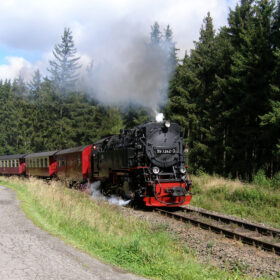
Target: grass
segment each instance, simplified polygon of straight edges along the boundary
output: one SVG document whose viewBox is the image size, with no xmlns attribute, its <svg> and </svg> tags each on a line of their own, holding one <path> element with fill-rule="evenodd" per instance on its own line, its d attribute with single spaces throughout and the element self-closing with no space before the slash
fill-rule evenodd
<svg viewBox="0 0 280 280">
<path fill-rule="evenodd" d="M 56 182 L 48 184 L 39 180 L 0 177 L 0 184 L 7 186 L 15 190 L 25 213 L 39 226 L 75 246 L 104 261 L 121 267 L 137 274 L 154 279 L 177 280 L 198 279 L 251 279 L 239 270 L 232 272 L 219 269 L 209 265 L 200 264 L 195 257 L 195 253 L 190 250 L 187 243 L 183 243 L 165 231 L 164 227 L 155 228 L 133 216 L 126 217 L 119 206 L 111 205 L 104 201 L 91 200 L 85 193 L 65 188 Z"/>
<path fill-rule="evenodd" d="M 238 216 L 257 222 L 264 223 L 280 229 L 280 188 L 275 186 L 275 182 L 272 188 L 270 184 L 249 184 L 243 183 L 238 180 L 229 180 L 216 176 L 211 176 L 206 174 L 202 174 L 198 177 L 192 177 L 193 183 L 193 191 L 194 195 L 191 204 L 195 206 L 201 207 L 206 209 Z M 259 179 L 254 181 L 261 182 Z"/>
</svg>

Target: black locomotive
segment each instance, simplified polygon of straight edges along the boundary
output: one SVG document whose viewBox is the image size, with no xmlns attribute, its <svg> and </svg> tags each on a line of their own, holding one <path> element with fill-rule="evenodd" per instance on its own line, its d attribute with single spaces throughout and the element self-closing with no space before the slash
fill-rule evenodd
<svg viewBox="0 0 280 280">
<path fill-rule="evenodd" d="M 118 135 L 107 137 L 95 143 L 93 147 L 91 159 L 92 173 L 93 180 L 102 180 L 101 186 L 103 193 L 108 195 L 115 193 L 133 200 L 143 202 L 147 206 L 170 206 L 172 207 L 189 203 L 191 199 L 191 183 L 186 172 L 183 134 L 179 125 L 165 121 L 163 122 L 151 122 L 140 125 L 132 129 L 123 131 Z"/>
</svg>

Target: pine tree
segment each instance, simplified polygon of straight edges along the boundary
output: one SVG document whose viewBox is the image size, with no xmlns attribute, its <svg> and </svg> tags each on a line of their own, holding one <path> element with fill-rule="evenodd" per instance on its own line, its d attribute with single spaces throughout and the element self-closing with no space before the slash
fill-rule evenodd
<svg viewBox="0 0 280 280">
<path fill-rule="evenodd" d="M 170 78 L 172 77 L 176 68 L 176 67 L 178 64 L 177 52 L 178 50 L 174 41 L 173 40 L 173 33 L 169 25 L 168 24 L 165 30 L 165 35 L 164 37 L 163 46 L 167 52 L 167 70 L 169 74 Z"/>
<path fill-rule="evenodd" d="M 33 98 L 36 99 L 39 97 L 39 93 L 41 89 L 41 81 L 42 77 L 40 72 L 38 68 L 34 73 L 33 78 L 32 76 L 32 81 L 28 84 L 29 90 Z"/>
<path fill-rule="evenodd" d="M 268 109 L 268 102 L 270 94 L 270 87 L 271 71 L 273 67 L 272 50 L 270 43 L 271 29 L 271 18 L 273 10 L 273 3 L 264 0 L 258 1 L 252 6 L 252 1 L 241 1 L 241 6 L 237 5 L 235 10 L 230 12 L 228 32 L 234 52 L 231 56 L 232 63 L 230 67 L 231 71 L 228 77 L 219 80 L 219 86 L 226 94 L 224 109 L 225 121 L 228 128 L 226 138 L 229 147 L 228 158 L 231 165 L 230 168 L 235 176 L 241 176 L 242 178 L 251 179 L 253 174 L 262 166 L 269 156 L 269 149 L 264 149 L 267 145 L 267 136 L 260 126 L 260 120 L 259 116 L 264 114 Z"/>
<path fill-rule="evenodd" d="M 154 45 L 159 45 L 161 43 L 162 37 L 162 36 L 158 22 L 155 22 L 151 27 L 151 31 L 150 35 L 151 39 L 151 44 Z"/>
<path fill-rule="evenodd" d="M 76 72 L 80 69 L 79 60 L 81 58 L 76 56 L 76 47 L 75 49 L 72 33 L 69 28 L 65 28 L 63 36 L 61 38 L 61 43 L 56 45 L 55 46 L 53 51 L 54 59 L 49 61 L 51 67 L 47 70 L 51 73 L 51 80 L 55 82 L 56 86 L 64 92 L 72 90 L 79 76 L 80 75 Z"/>
</svg>

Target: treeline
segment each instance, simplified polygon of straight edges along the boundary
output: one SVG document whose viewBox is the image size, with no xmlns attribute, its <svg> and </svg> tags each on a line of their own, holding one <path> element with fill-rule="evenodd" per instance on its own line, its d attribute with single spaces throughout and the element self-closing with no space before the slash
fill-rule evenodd
<svg viewBox="0 0 280 280">
<path fill-rule="evenodd" d="M 185 55 L 183 61 L 178 61 L 176 47 L 172 37 L 172 32 L 169 26 L 162 33 L 157 22 L 151 28 L 151 44 L 165 45 L 169 41 L 170 51 L 168 55 L 168 73 L 174 73 L 170 82 L 169 99 L 167 106 L 163 109 L 167 118 L 177 122 L 185 128 L 185 135 L 188 147 L 188 163 L 195 170 L 201 170 L 211 173 L 251 180 L 258 170 L 264 170 L 271 177 L 280 170 L 280 18 L 280 4 L 270 0 L 242 0 L 239 4 L 229 12 L 228 25 L 215 31 L 213 27 L 213 21 L 209 13 L 205 18 L 200 33 L 199 40 L 195 42 L 195 48 Z M 32 81 L 27 84 L 20 78 L 13 81 L 0 81 L 0 154 L 26 153 L 65 148 L 91 143 L 105 135 L 118 133 L 120 129 L 134 126 L 149 119 L 149 113 L 143 108 L 130 105 L 125 107 L 105 106 L 75 87 L 78 79 L 77 72 L 80 66 L 70 29 L 65 29 L 61 43 L 55 46 L 53 53 L 54 57 L 49 66 L 50 77 L 42 78 L 40 72 L 36 70 Z"/>
<path fill-rule="evenodd" d="M 91 143 L 105 135 L 117 133 L 119 129 L 124 128 L 124 122 L 120 109 L 116 107 L 106 107 L 98 104 L 84 93 L 78 92 L 69 92 L 66 96 L 62 96 L 55 88 L 51 81 L 47 79 L 39 84 L 39 88 L 28 93 L 16 82 L 12 83 L 8 81 L 0 83 L 0 155 L 9 154 L 36 152 L 48 150 L 54 150 L 77 146 Z"/>
<path fill-rule="evenodd" d="M 49 76 L 43 77 L 38 69 L 34 74 L 32 80 L 26 83 L 21 76 L 13 81 L 7 80 L 0 80 L 0 155 L 36 152 L 61 149 L 89 144 L 107 135 L 119 133 L 120 129 L 131 128 L 141 123 L 151 120 L 151 110 L 138 105 L 128 103 L 117 106 L 106 106 L 94 98 L 94 91 L 81 84 L 85 78 L 91 78 L 94 74 L 92 64 L 87 67 L 87 73 L 81 78 L 79 74 L 81 66 L 74 43 L 72 33 L 69 28 L 65 28 L 59 44 L 55 45 L 53 52 L 53 60 L 50 60 L 48 70 Z M 153 48 L 169 47 L 170 53 L 166 52 L 168 63 L 168 73 L 172 73 L 176 66 L 175 46 L 172 40 L 172 32 L 168 24 L 162 35 L 159 24 L 155 23 L 151 28 L 150 39 L 148 43 Z"/>
<path fill-rule="evenodd" d="M 149 119 L 148 112 L 143 108 L 132 105 L 118 106 L 106 106 L 100 103 L 84 91 L 80 90 L 78 84 L 80 81 L 78 71 L 80 68 L 79 59 L 76 55 L 76 51 L 71 31 L 66 28 L 62 37 L 61 43 L 56 45 L 53 51 L 54 59 L 50 61 L 49 66 L 50 77 L 43 77 L 38 69 L 34 74 L 31 82 L 27 83 L 20 77 L 13 81 L 7 80 L 6 81 L 0 80 L 0 155 L 22 153 L 38 152 L 42 151 L 62 149 L 91 143 L 107 135 L 119 133 L 120 129 L 127 127 L 132 127 Z"/>
<path fill-rule="evenodd" d="M 195 170 L 200 169 L 212 173 L 251 180 L 258 170 L 263 169 L 268 176 L 273 176 L 280 168 L 280 90 L 280 4 L 273 1 L 263 0 L 242 0 L 228 15 L 228 25 L 215 32 L 210 14 L 204 19 L 199 39 L 195 44 L 195 48 L 185 55 L 183 62 L 177 68 L 170 85 L 170 100 L 166 110 L 168 117 L 185 127 L 189 151 L 189 163 Z"/>
</svg>

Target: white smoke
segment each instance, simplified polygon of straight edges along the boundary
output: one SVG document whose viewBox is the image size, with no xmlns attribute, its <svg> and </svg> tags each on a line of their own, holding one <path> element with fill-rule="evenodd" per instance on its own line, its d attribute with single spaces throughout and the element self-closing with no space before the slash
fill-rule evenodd
<svg viewBox="0 0 280 280">
<path fill-rule="evenodd" d="M 140 35 L 132 37 L 130 32 L 130 38 L 124 38 L 125 44 L 120 44 L 118 39 L 113 48 L 108 49 L 107 59 L 94 66 L 83 79 L 87 91 L 100 101 L 108 105 L 117 104 L 134 104 L 143 106 L 152 109 L 157 109 L 167 102 L 167 96 L 171 74 L 170 62 L 169 60 L 170 48 L 167 44 L 153 45 L 149 42 L 148 36 Z"/>
<path fill-rule="evenodd" d="M 100 189 L 101 182 L 99 181 L 95 181 L 97 182 L 94 182 L 90 185 L 89 190 L 92 198 L 95 199 L 107 201 L 111 204 L 122 206 L 125 206 L 129 204 L 130 200 L 125 200 L 120 197 L 113 195 L 109 197 L 104 196 L 101 192 Z"/>
<path fill-rule="evenodd" d="M 164 117 L 163 113 L 157 113 L 156 116 L 156 122 L 163 122 L 164 118 Z"/>
<path fill-rule="evenodd" d="M 104 197 L 101 193 L 99 187 L 100 189 L 101 182 L 99 181 L 95 181 L 97 182 L 94 182 L 90 185 L 89 190 L 92 198 L 103 199 Z"/>
</svg>

